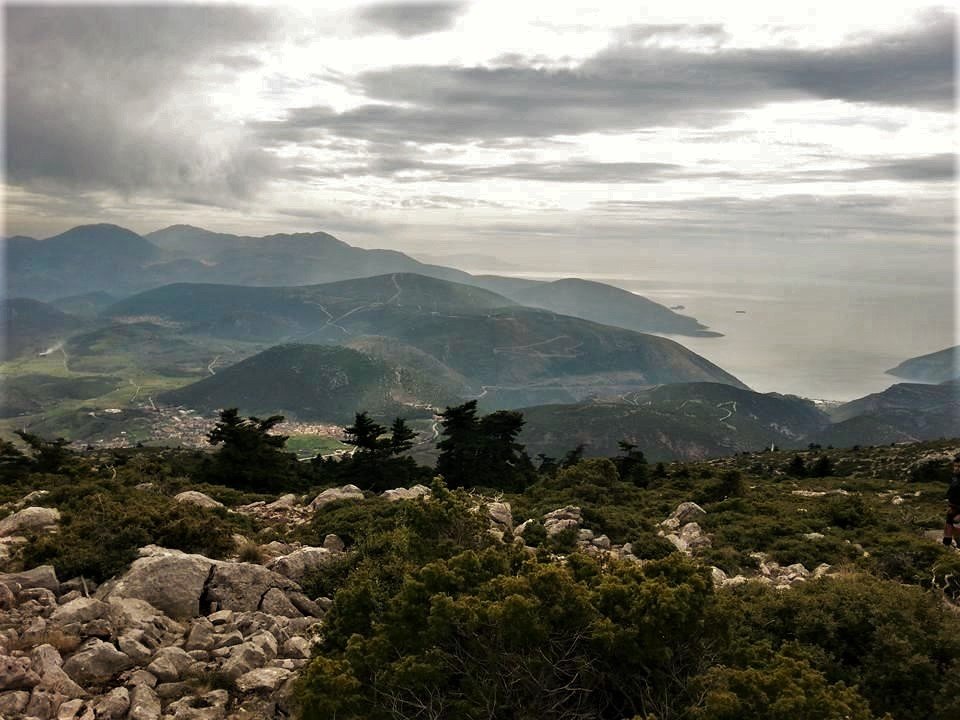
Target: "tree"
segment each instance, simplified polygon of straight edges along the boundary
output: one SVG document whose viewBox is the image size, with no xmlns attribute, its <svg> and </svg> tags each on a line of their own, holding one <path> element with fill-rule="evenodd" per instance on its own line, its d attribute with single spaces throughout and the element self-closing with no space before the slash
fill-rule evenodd
<svg viewBox="0 0 960 720">
<path fill-rule="evenodd" d="M 288 483 L 297 476 L 296 457 L 283 451 L 288 436 L 269 433 L 285 419 L 282 415 L 275 415 L 262 419 L 255 417 L 241 418 L 236 407 L 220 411 L 220 419 L 206 437 L 211 445 L 220 446 L 212 461 L 208 463 L 203 473 L 208 481 L 245 489 L 275 489 Z"/>
<path fill-rule="evenodd" d="M 373 421 L 365 411 L 356 414 L 354 424 L 343 429 L 346 435 L 344 442 L 355 447 L 362 452 L 376 452 L 384 448 L 379 439 L 386 431 L 385 427 Z"/>
<path fill-rule="evenodd" d="M 416 434 L 412 429 L 408 427 L 404 419 L 397 417 L 394 421 L 391 427 L 390 450 L 391 454 L 398 455 L 409 451 L 413 446 Z"/>
<path fill-rule="evenodd" d="M 28 445 L 33 455 L 32 463 L 34 471 L 49 473 L 55 473 L 61 470 L 68 462 L 72 455 L 68 448 L 69 441 L 63 438 L 58 438 L 54 440 L 47 440 L 23 430 L 19 430 L 14 433 Z"/>
<path fill-rule="evenodd" d="M 522 445 L 516 441 L 525 422 L 521 413 L 513 411 L 498 411 L 478 419 L 476 410 L 477 402 L 473 400 L 457 407 L 449 407 L 440 414 L 443 438 L 437 446 L 440 451 L 436 469 L 450 487 L 479 486 L 501 489 L 521 490 L 534 480 L 535 470 Z"/>
<path fill-rule="evenodd" d="M 617 457 L 614 461 L 621 479 L 625 481 L 630 482 L 639 487 L 645 487 L 648 479 L 647 462 L 642 451 L 638 450 L 636 445 L 626 441 L 620 441 L 618 445 L 623 455 Z"/>
<path fill-rule="evenodd" d="M 0 439 L 0 477 L 5 482 L 10 482 L 27 474 L 32 461 L 26 456 L 12 443 L 6 440 Z"/>
<path fill-rule="evenodd" d="M 437 443 L 439 454 L 436 467 L 438 473 L 442 476 L 449 487 L 459 487 L 469 484 L 469 475 L 480 452 L 479 432 L 477 414 L 477 401 L 473 400 L 458 406 L 447 407 L 445 411 L 439 414 L 443 439 Z"/>
<path fill-rule="evenodd" d="M 561 468 L 564 469 L 572 467 L 582 461 L 585 449 L 585 445 L 581 443 L 571 450 L 567 452 L 561 462 Z"/>
</svg>

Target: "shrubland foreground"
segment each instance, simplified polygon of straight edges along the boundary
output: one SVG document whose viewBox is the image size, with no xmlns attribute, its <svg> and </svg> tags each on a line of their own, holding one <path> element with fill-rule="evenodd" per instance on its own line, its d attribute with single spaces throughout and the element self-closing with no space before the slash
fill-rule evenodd
<svg viewBox="0 0 960 720">
<path fill-rule="evenodd" d="M 6 718 L 386 718 L 641 718 L 645 720 L 951 718 L 960 712 L 959 554 L 939 542 L 950 458 L 960 450 L 960 440 L 866 448 L 751 453 L 700 462 L 649 465 L 640 450 L 624 442 L 617 457 L 584 459 L 576 447 L 561 458 L 528 458 L 516 439 L 523 421 L 515 412 L 479 417 L 469 403 L 443 415 L 437 468 L 423 468 L 408 457 L 412 436 L 401 420 L 388 429 L 362 414 L 348 430 L 356 452 L 345 459 L 297 463 L 271 431 L 278 418 L 250 419 L 226 411 L 212 433 L 215 453 L 151 448 L 81 452 L 27 434 L 0 450 L 0 693 L 0 715 Z"/>
</svg>

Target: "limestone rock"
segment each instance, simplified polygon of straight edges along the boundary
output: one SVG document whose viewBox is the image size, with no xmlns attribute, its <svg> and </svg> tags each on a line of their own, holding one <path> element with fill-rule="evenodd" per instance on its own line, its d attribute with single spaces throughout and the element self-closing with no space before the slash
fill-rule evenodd
<svg viewBox="0 0 960 720">
<path fill-rule="evenodd" d="M 228 678 L 235 679 L 258 667 L 262 667 L 267 661 L 266 654 L 256 645 L 250 642 L 245 642 L 233 648 L 220 671 Z"/>
<path fill-rule="evenodd" d="M 129 720 L 160 720 L 162 713 L 161 701 L 154 690 L 146 684 L 141 684 L 135 686 L 130 694 L 130 705 L 128 717 Z"/>
<path fill-rule="evenodd" d="M 35 687 L 40 681 L 40 677 L 31 668 L 31 664 L 29 658 L 0 655 L 0 691 L 7 690 L 18 690 Z"/>
<path fill-rule="evenodd" d="M 84 700 L 77 698 L 65 702 L 61 704 L 57 711 L 56 720 L 75 720 L 79 716 L 84 704 Z"/>
<path fill-rule="evenodd" d="M 20 535 L 31 532 L 37 532 L 54 528 L 60 520 L 60 512 L 54 508 L 34 507 L 25 508 L 7 517 L 0 521 L 0 538 L 15 535 Z"/>
<path fill-rule="evenodd" d="M 342 539 L 337 534 L 329 534 L 325 536 L 322 547 L 332 553 L 339 553 L 345 551 L 346 546 Z"/>
<path fill-rule="evenodd" d="M 224 508 L 223 504 L 205 494 L 198 491 L 190 490 L 179 493 L 173 499 L 179 503 L 186 503 L 209 509 Z"/>
<path fill-rule="evenodd" d="M 59 592 L 60 585 L 53 567 L 49 565 L 42 565 L 27 571 L 16 573 L 0 574 L 0 582 L 16 593 L 19 589 L 42 588 L 49 590 L 55 594 Z"/>
<path fill-rule="evenodd" d="M 80 685 L 92 684 L 104 681 L 109 679 L 118 673 L 131 668 L 134 664 L 130 657 L 119 651 L 111 644 L 95 639 L 65 661 L 63 668 L 70 678 Z"/>
<path fill-rule="evenodd" d="M 671 518 L 675 519 L 681 526 L 685 525 L 699 517 L 706 514 L 702 507 L 692 502 L 687 501 L 680 504 L 671 515 Z"/>
<path fill-rule="evenodd" d="M 58 607 L 49 618 L 52 623 L 59 625 L 67 625 L 71 623 L 85 623 L 105 617 L 109 613 L 110 607 L 107 603 L 91 598 L 80 597 Z"/>
<path fill-rule="evenodd" d="M 300 617 L 302 614 L 284 593 L 283 591 L 277 588 L 270 588 L 264 595 L 261 601 L 260 607 L 262 611 L 271 615 L 286 617 Z"/>
<path fill-rule="evenodd" d="M 19 691 L 5 692 L 0 693 L 0 717 L 12 717 L 19 716 L 25 711 L 30 699 L 30 693 L 26 691 L 18 690 Z"/>
<path fill-rule="evenodd" d="M 281 649 L 281 653 L 284 658 L 301 659 L 308 659 L 311 654 L 311 644 L 306 638 L 298 636 L 294 636 L 285 641 Z"/>
<path fill-rule="evenodd" d="M 32 667 L 40 676 L 41 680 L 39 684 L 48 689 L 70 698 L 82 698 L 87 696 L 86 691 L 75 682 L 71 678 L 62 668 L 63 662 L 59 652 L 52 646 L 48 644 L 43 644 L 33 649 L 30 654 Z"/>
<path fill-rule="evenodd" d="M 544 515 L 543 524 L 548 536 L 553 536 L 558 534 L 563 531 L 571 528 L 578 529 L 582 519 L 582 512 L 580 508 L 575 506 L 566 506 L 566 507 L 558 509 Z"/>
<path fill-rule="evenodd" d="M 185 651 L 200 650 L 212 650 L 216 642 L 213 623 L 209 619 L 201 617 L 193 621 L 188 637 L 184 646 Z"/>
<path fill-rule="evenodd" d="M 102 718 L 105 720 L 120 720 L 125 717 L 131 704 L 130 694 L 127 688 L 121 686 L 113 689 L 101 699 L 94 704 L 95 717 L 99 720 Z"/>
<path fill-rule="evenodd" d="M 299 581 L 309 572 L 317 569 L 331 559 L 331 551 L 325 547 L 307 547 L 298 549 L 287 555 L 272 560 L 265 565 L 268 569 L 294 581 Z"/>
<path fill-rule="evenodd" d="M 216 563 L 206 584 L 205 597 L 210 604 L 218 609 L 227 609 L 241 612 L 258 610 L 263 597 L 271 588 L 299 591 L 299 586 L 280 574 L 262 566 L 246 563 Z"/>
<path fill-rule="evenodd" d="M 382 497 L 388 501 L 392 502 L 406 500 L 415 500 L 421 497 L 428 496 L 430 492 L 429 488 L 419 484 L 409 488 L 398 488 L 386 490 L 382 493 Z"/>
<path fill-rule="evenodd" d="M 152 662 L 147 666 L 146 670 L 153 675 L 161 682 L 173 682 L 183 678 L 194 663 L 193 659 L 181 648 L 172 646 L 163 648 L 156 653 Z"/>
<path fill-rule="evenodd" d="M 359 488 L 352 484 L 348 484 L 339 488 L 332 488 L 322 491 L 310 504 L 310 509 L 316 510 L 329 503 L 342 500 L 363 500 L 363 493 Z"/>
<path fill-rule="evenodd" d="M 487 504 L 487 510 L 490 520 L 498 527 L 507 531 L 512 531 L 513 527 L 513 518 L 510 503 L 498 502 L 491 502 Z"/>
<path fill-rule="evenodd" d="M 291 670 L 273 667 L 265 667 L 252 670 L 237 678 L 236 687 L 241 692 L 274 692 L 291 676 Z"/>
<path fill-rule="evenodd" d="M 214 561 L 197 555 L 189 555 L 172 550 L 136 559 L 129 569 L 109 590 L 104 598 L 131 598 L 143 600 L 174 618 L 185 619 L 195 617 L 200 614 L 200 600 Z"/>
</svg>

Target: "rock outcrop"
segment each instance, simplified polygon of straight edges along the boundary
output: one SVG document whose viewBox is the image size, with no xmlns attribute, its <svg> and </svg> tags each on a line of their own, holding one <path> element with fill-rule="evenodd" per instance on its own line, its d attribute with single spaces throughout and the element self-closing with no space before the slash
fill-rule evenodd
<svg viewBox="0 0 960 720">
<path fill-rule="evenodd" d="M 51 568 L 2 576 L 6 604 L 0 621 L 0 717 L 39 720 L 224 720 L 229 717 L 267 718 L 289 715 L 292 680 L 310 658 L 313 632 L 323 613 L 323 605 L 306 597 L 294 580 L 271 569 L 248 563 L 222 561 L 150 546 L 125 574 L 101 586 L 93 598 L 58 583 Z M 323 548 L 298 548 L 277 560 L 286 560 L 285 568 L 301 567 L 288 559 L 332 556 L 336 551 Z M 213 691 L 202 679 L 216 677 L 226 685 Z"/>
</svg>

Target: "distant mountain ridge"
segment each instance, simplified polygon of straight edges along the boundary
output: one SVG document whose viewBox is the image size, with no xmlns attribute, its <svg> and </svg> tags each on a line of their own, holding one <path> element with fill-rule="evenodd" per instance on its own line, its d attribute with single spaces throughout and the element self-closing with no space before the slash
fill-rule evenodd
<svg viewBox="0 0 960 720">
<path fill-rule="evenodd" d="M 955 379 L 960 378 L 960 346 L 955 346 L 939 351 L 908 359 L 886 372 L 891 375 L 908 380 L 919 382 L 940 383 Z"/>
<path fill-rule="evenodd" d="M 281 234 L 258 237 L 219 233 L 188 225 L 174 225 L 142 236 L 114 224 L 83 225 L 42 241 L 23 237 L 6 238 L 2 243 L 8 266 L 7 295 L 49 301 L 64 297 L 103 293 L 121 297 L 180 282 L 271 287 L 292 287 L 397 273 L 411 273 L 479 287 L 503 295 L 513 302 L 532 305 L 638 331 L 705 335 L 703 326 L 656 303 L 611 286 L 580 281 L 578 295 L 566 282 L 553 283 L 493 276 L 475 276 L 453 268 L 421 262 L 396 250 L 356 248 L 324 232 Z M 529 292 L 529 302 L 515 294 Z M 532 290 L 544 286 L 537 294 Z"/>
</svg>

